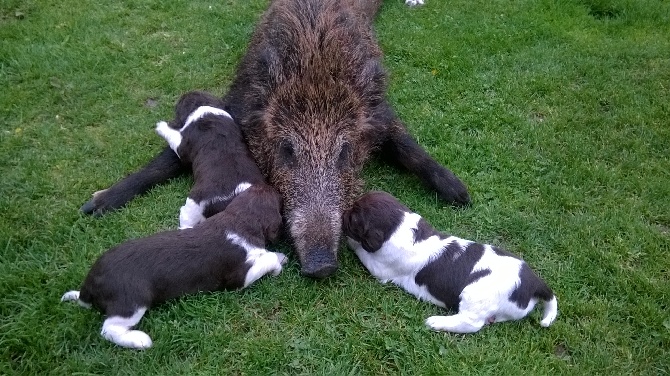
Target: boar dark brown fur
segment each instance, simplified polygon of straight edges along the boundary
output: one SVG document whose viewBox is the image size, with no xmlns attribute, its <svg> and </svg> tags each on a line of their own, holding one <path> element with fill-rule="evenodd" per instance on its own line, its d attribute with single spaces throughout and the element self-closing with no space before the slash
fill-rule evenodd
<svg viewBox="0 0 670 376">
<path fill-rule="evenodd" d="M 228 93 L 223 99 L 226 109 L 239 124 L 254 158 L 270 183 L 280 191 L 284 200 L 284 216 L 305 275 L 322 279 L 337 270 L 337 250 L 341 233 L 341 216 L 361 190 L 360 171 L 371 153 L 379 152 L 390 162 L 401 166 L 415 174 L 447 202 L 457 205 L 468 204 L 469 197 L 466 187 L 453 173 L 430 157 L 412 138 L 385 98 L 386 75 L 381 63 L 382 55 L 374 36 L 372 22 L 382 0 L 274 0 L 260 20 Z M 137 178 L 137 173 L 130 176 L 133 180 L 126 185 L 121 181 L 111 188 L 129 200 L 141 191 L 132 189 L 133 185 L 144 188 L 145 182 Z M 163 166 L 166 179 L 180 172 L 170 162 L 172 157 L 164 151 L 146 168 L 149 173 L 156 169 L 150 166 Z M 109 197 L 107 191 L 95 197 L 87 211 L 96 213 L 115 208 L 103 206 L 106 201 L 116 203 L 124 200 Z"/>
</svg>

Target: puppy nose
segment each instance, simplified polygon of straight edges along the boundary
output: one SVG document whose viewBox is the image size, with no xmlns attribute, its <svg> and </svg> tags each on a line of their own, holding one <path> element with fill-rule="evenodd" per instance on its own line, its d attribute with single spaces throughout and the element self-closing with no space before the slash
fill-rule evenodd
<svg viewBox="0 0 670 376">
<path fill-rule="evenodd" d="M 308 251 L 301 265 L 301 273 L 305 276 L 317 279 L 322 279 L 334 274 L 338 267 L 337 257 L 336 257 L 335 253 L 324 247 L 318 247 L 320 248 L 315 248 Z"/>
</svg>

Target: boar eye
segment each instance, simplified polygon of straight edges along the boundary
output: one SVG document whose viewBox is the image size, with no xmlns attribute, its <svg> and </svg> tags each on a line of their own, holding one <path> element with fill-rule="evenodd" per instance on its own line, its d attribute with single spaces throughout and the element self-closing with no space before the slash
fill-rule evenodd
<svg viewBox="0 0 670 376">
<path fill-rule="evenodd" d="M 349 165 L 350 153 L 350 147 L 349 143 L 344 143 L 339 154 L 337 162 L 337 167 L 341 169 L 345 168 Z"/>
<path fill-rule="evenodd" d="M 290 164 L 294 162 L 295 158 L 295 151 L 292 143 L 288 140 L 283 140 L 279 143 L 278 150 L 279 158 L 282 163 L 286 164 Z"/>
</svg>

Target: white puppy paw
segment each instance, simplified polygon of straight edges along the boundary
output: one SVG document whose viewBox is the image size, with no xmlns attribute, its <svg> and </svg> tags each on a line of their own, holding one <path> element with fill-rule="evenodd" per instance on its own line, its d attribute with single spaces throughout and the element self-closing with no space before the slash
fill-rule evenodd
<svg viewBox="0 0 670 376">
<path fill-rule="evenodd" d="M 131 330 L 125 335 L 128 346 L 125 346 L 132 348 L 140 350 L 146 349 L 152 347 L 152 341 L 150 337 L 145 333 L 141 331 L 137 330 Z"/>
<path fill-rule="evenodd" d="M 68 301 L 75 301 L 79 300 L 80 291 L 72 290 L 67 292 L 61 297 L 61 302 Z"/>
<path fill-rule="evenodd" d="M 181 143 L 182 139 L 181 133 L 177 130 L 170 128 L 166 121 L 161 121 L 156 124 L 156 133 L 165 139 L 168 143 L 171 149 L 179 156 L 178 151 L 177 151 Z"/>
<path fill-rule="evenodd" d="M 102 331 L 103 337 L 121 347 L 129 348 L 141 350 L 149 348 L 152 346 L 152 339 L 145 333 L 138 330 L 130 330 L 124 331 L 116 330 Z"/>
<path fill-rule="evenodd" d="M 285 265 L 288 259 L 287 258 L 283 253 L 275 252 L 274 253 L 277 258 L 277 266 L 272 272 L 272 276 L 278 276 L 281 272 L 283 268 L 281 266 Z"/>
<path fill-rule="evenodd" d="M 424 4 L 424 0 L 405 0 L 405 4 L 409 6 L 413 6 L 422 5 Z"/>
<path fill-rule="evenodd" d="M 472 333 L 476 332 L 482 328 L 486 322 L 486 320 L 473 320 L 467 316 L 462 314 L 455 314 L 457 315 L 445 316 L 432 316 L 426 319 L 425 324 L 430 328 L 436 331 L 444 331 L 456 333 Z"/>
<path fill-rule="evenodd" d="M 446 329 L 445 330 L 444 316 L 431 316 L 425 320 L 425 325 L 431 329 L 437 331 L 445 331 Z"/>
<path fill-rule="evenodd" d="M 180 208 L 179 221 L 179 229 L 186 229 L 191 228 L 205 220 L 203 213 L 204 209 L 203 205 L 198 204 L 192 198 L 187 198 L 186 203 Z"/>
<path fill-rule="evenodd" d="M 79 298 L 80 298 L 80 292 L 75 290 L 73 290 L 66 292 L 61 298 L 61 302 L 70 301 L 76 301 L 81 307 L 86 308 L 91 308 L 91 304 L 89 303 L 82 302 Z"/>
</svg>

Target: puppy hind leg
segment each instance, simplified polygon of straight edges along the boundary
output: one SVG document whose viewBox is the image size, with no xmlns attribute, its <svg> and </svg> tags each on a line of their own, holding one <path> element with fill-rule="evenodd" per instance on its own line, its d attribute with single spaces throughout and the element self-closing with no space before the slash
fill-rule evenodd
<svg viewBox="0 0 670 376">
<path fill-rule="evenodd" d="M 205 220 L 205 218 L 203 214 L 204 210 L 204 206 L 195 202 L 192 198 L 187 198 L 185 203 L 180 209 L 179 222 L 180 220 L 179 229 L 191 228 L 197 224 Z"/>
<path fill-rule="evenodd" d="M 155 128 L 156 133 L 165 139 L 168 143 L 170 147 L 174 152 L 178 154 L 177 150 L 181 143 L 182 139 L 181 133 L 179 131 L 169 127 L 168 123 L 164 121 L 161 121 L 156 124 L 156 130 Z"/>
<path fill-rule="evenodd" d="M 140 320 L 148 308 L 142 307 L 136 310 L 130 317 L 114 316 L 109 316 L 103 323 L 101 334 L 104 338 L 122 347 L 137 349 L 146 349 L 152 346 L 152 339 L 145 333 L 138 330 L 131 330 Z"/>
<path fill-rule="evenodd" d="M 463 314 L 457 314 L 449 316 L 432 316 L 425 320 L 425 325 L 436 331 L 445 331 L 457 333 L 473 333 L 479 331 L 487 322 L 487 318 L 479 318 L 475 320 Z"/>
</svg>

